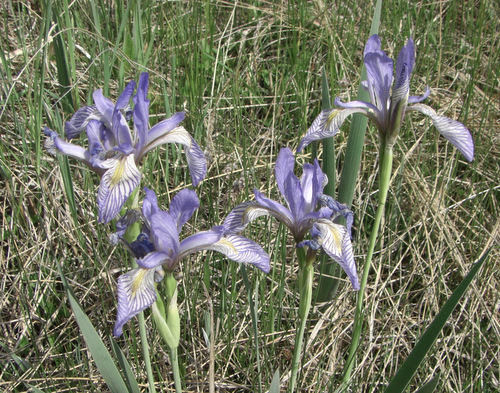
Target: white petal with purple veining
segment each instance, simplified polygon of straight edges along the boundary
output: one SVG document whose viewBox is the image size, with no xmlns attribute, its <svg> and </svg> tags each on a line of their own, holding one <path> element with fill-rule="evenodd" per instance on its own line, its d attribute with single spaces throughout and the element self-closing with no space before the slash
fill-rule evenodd
<svg viewBox="0 0 500 393">
<path fill-rule="evenodd" d="M 314 224 L 315 233 L 324 251 L 339 264 L 346 273 L 350 280 L 355 290 L 359 290 L 359 284 L 350 236 L 346 227 L 336 224 L 329 220 L 321 219 Z"/>
<path fill-rule="evenodd" d="M 155 269 L 136 268 L 124 274 L 119 277 L 117 290 L 118 294 L 118 301 L 117 320 L 113 332 L 114 336 L 119 337 L 122 333 L 123 325 L 140 312 L 152 305 L 156 301 L 155 276 Z"/>
<path fill-rule="evenodd" d="M 417 111 L 429 116 L 431 120 L 442 136 L 443 136 L 459 150 L 469 162 L 472 162 L 474 155 L 474 143 L 471 135 L 469 131 L 462 123 L 443 116 L 439 116 L 433 109 L 426 105 L 422 104 L 415 104 L 407 108 L 407 111 Z"/>
<path fill-rule="evenodd" d="M 133 154 L 125 156 L 120 155 L 106 160 L 100 163 L 100 168 L 107 170 L 102 177 L 97 197 L 99 212 L 99 221 L 106 223 L 110 221 L 119 213 L 125 202 L 133 191 L 139 184 L 142 175 L 135 165 L 134 156 Z"/>
</svg>

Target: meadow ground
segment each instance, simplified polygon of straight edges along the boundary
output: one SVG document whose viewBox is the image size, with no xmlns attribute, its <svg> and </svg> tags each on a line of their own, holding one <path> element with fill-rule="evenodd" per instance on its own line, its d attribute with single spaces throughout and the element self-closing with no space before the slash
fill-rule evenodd
<svg viewBox="0 0 500 393">
<path fill-rule="evenodd" d="M 56 267 L 58 261 L 90 320 L 108 345 L 116 313 L 116 278 L 128 268 L 126 251 L 107 242 L 113 226 L 97 224 L 95 199 L 98 178 L 75 160 L 69 160 L 72 189 L 63 180 L 66 158 L 49 156 L 43 148 L 43 125 L 59 131 L 76 109 L 91 102 L 92 92 L 99 87 L 115 101 L 124 84 L 146 70 L 150 75 L 150 124 L 154 124 L 176 111 L 186 110 L 184 125 L 208 154 L 208 176 L 197 189 L 202 205 L 184 233 L 219 225 L 227 213 L 256 189 L 279 199 L 272 167 L 281 146 L 295 147 L 321 108 L 321 69 L 325 67 L 333 97 L 352 100 L 357 94 L 364 44 L 368 38 L 374 4 L 355 1 L 132 1 L 4 0 L 0 6 L 0 78 L 0 205 L 2 246 L 0 256 L 0 391 L 23 392 L 31 386 L 45 392 L 102 392 L 108 390 L 93 362 L 73 316 Z M 394 174 L 381 233 L 367 287 L 365 327 L 351 381 L 351 391 L 382 392 L 436 313 L 487 247 L 494 249 L 412 381 L 412 392 L 439 371 L 438 392 L 491 392 L 499 390 L 500 327 L 499 312 L 499 199 L 500 105 L 499 100 L 500 6 L 496 0 L 384 2 L 380 30 L 384 50 L 394 58 L 411 34 L 417 45 L 417 61 L 411 85 L 412 94 L 423 94 L 427 85 L 433 90 L 427 103 L 444 115 L 460 121 L 470 129 L 476 146 L 475 160 L 470 164 L 421 116 L 408 117 L 395 148 Z M 181 319 L 180 359 L 186 391 L 208 392 L 210 353 L 205 336 L 214 342 L 215 387 L 221 392 L 259 391 L 249 304 L 239 265 L 215 253 L 203 253 L 184 260 L 178 270 Z M 267 389 L 276 369 L 280 369 L 282 389 L 287 386 L 297 316 L 296 261 L 286 230 L 270 218 L 255 221 L 245 234 L 263 245 L 271 256 L 272 272 L 267 275 L 248 267 L 258 309 L 263 389 Z M 304 392 L 333 391 L 340 383 L 352 330 L 356 294 L 343 279 L 333 300 L 312 310 L 306 332 L 305 354 L 298 384 Z M 353 205 L 355 216 L 353 239 L 357 264 L 360 272 L 376 207 L 379 134 L 371 127 L 367 134 Z M 143 183 L 156 190 L 163 208 L 177 191 L 191 184 L 184 155 L 174 145 L 163 146 L 147 156 Z M 174 391 L 168 354 L 146 311 L 146 321 L 157 391 Z M 131 321 L 118 341 L 130 362 L 144 392 L 147 388 L 136 323 Z M 335 139 L 338 174 L 342 169 L 349 127 L 347 122 Z M 311 161 L 309 149 L 297 161 Z"/>
</svg>

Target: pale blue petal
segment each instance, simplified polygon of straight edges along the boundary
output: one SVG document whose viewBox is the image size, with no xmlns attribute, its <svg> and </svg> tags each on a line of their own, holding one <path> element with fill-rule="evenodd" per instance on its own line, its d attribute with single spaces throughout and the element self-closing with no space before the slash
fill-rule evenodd
<svg viewBox="0 0 500 393">
<path fill-rule="evenodd" d="M 155 269 L 149 269 L 137 268 L 120 276 L 118 280 L 117 292 L 118 296 L 117 320 L 113 332 L 114 336 L 119 337 L 122 333 L 123 325 L 140 312 L 151 306 L 156 301 L 155 276 Z"/>
<path fill-rule="evenodd" d="M 147 188 L 144 188 L 145 193 L 145 197 L 143 201 L 143 206 L 142 208 L 143 214 L 146 219 L 146 220 L 151 221 L 153 215 L 157 213 L 159 211 L 157 199 L 156 194 L 151 190 Z"/>
<path fill-rule="evenodd" d="M 277 202 L 266 197 L 255 188 L 254 193 L 256 200 L 260 207 L 266 209 L 268 213 L 280 221 L 289 228 L 292 232 L 296 232 L 296 223 L 294 217 L 290 211 L 285 207 L 281 204 Z M 255 210 L 252 212 L 250 208 L 247 214 L 251 214 L 253 218 L 255 218 L 264 215 L 264 212 L 260 210 Z"/>
<path fill-rule="evenodd" d="M 45 136 L 46 134 L 48 138 L 45 141 L 44 146 L 49 153 L 53 154 L 60 153 L 77 159 L 83 162 L 94 170 L 98 171 L 99 168 L 94 168 L 91 163 L 91 156 L 89 151 L 80 146 L 64 141 L 56 132 L 46 127 L 44 129 Z"/>
<path fill-rule="evenodd" d="M 148 132 L 149 116 L 149 100 L 147 99 L 148 83 L 148 73 L 141 73 L 136 94 L 133 99 L 134 104 L 133 115 L 134 126 L 135 128 L 137 140 L 137 150 L 141 152 L 144 146 L 145 146 Z"/>
<path fill-rule="evenodd" d="M 303 164 L 303 174 L 300 180 L 301 182 L 301 187 L 303 194 L 304 204 L 302 208 L 302 215 L 306 214 L 315 210 L 318 200 L 318 196 L 322 194 L 325 182 L 325 175 L 322 171 L 316 158 L 313 165 L 307 164 Z"/>
<path fill-rule="evenodd" d="M 107 126 L 111 129 L 112 120 L 113 116 L 113 112 L 115 107 L 114 103 L 108 98 L 104 96 L 101 89 L 99 89 L 94 91 L 93 96 L 94 103 L 102 117 Z"/>
<path fill-rule="evenodd" d="M 209 231 L 202 231 L 188 237 L 182 241 L 181 241 L 178 255 L 177 260 L 181 259 L 185 257 L 190 254 L 203 250 L 209 249 L 215 243 L 221 239 L 222 235 L 222 231 L 218 230 L 211 230 Z"/>
<path fill-rule="evenodd" d="M 421 102 L 427 98 L 429 97 L 431 91 L 428 85 L 426 88 L 426 91 L 423 96 L 409 96 L 408 100 L 408 104 L 415 104 Z"/>
<path fill-rule="evenodd" d="M 293 175 L 293 173 L 295 162 L 295 158 L 290 148 L 282 148 L 279 153 L 275 163 L 275 175 L 277 184 L 280 191 L 282 195 L 285 195 L 285 180 L 290 174 Z"/>
<path fill-rule="evenodd" d="M 474 143 L 471 135 L 469 131 L 462 123 L 443 116 L 439 116 L 433 109 L 426 105 L 422 104 L 416 104 L 407 108 L 407 111 L 418 111 L 430 117 L 431 120 L 442 136 L 443 136 L 459 150 L 469 162 L 472 162 L 474 155 Z"/>
<path fill-rule="evenodd" d="M 386 116 L 388 109 L 390 97 L 390 92 L 393 79 L 393 62 L 380 48 L 380 38 L 376 35 L 372 35 L 369 39 L 366 45 L 364 55 L 364 61 L 367 73 L 367 83 L 371 98 L 371 103 L 373 104 Z"/>
<path fill-rule="evenodd" d="M 137 263 L 140 267 L 149 269 L 153 269 L 163 264 L 167 264 L 168 265 L 171 259 L 167 253 L 163 252 L 152 252 L 147 254 L 143 259 L 137 259 Z"/>
<path fill-rule="evenodd" d="M 181 121 L 183 121 L 185 117 L 185 112 L 177 112 L 169 118 L 162 121 L 153 126 L 149 131 L 146 138 L 145 145 L 150 145 L 156 140 L 160 138 L 165 134 L 171 131 L 179 125 Z"/>
<path fill-rule="evenodd" d="M 178 193 L 174 196 L 170 204 L 169 212 L 172 217 L 177 224 L 177 228 L 178 232 L 180 232 L 184 224 L 190 219 L 193 214 L 199 207 L 200 203 L 195 191 L 190 189 L 183 189 Z"/>
<path fill-rule="evenodd" d="M 152 215 L 149 222 L 152 234 L 152 240 L 157 251 L 161 251 L 166 253 L 171 256 L 172 260 L 174 260 L 179 252 L 179 233 L 177 229 L 177 224 L 168 211 L 159 210 L 156 214 Z"/>
<path fill-rule="evenodd" d="M 70 140 L 78 135 L 87 128 L 86 127 L 90 119 L 101 119 L 102 117 L 96 107 L 97 106 L 87 106 L 82 108 L 81 108 L 72 116 L 70 120 L 66 122 L 64 126 L 65 132 L 66 137 Z"/>
</svg>

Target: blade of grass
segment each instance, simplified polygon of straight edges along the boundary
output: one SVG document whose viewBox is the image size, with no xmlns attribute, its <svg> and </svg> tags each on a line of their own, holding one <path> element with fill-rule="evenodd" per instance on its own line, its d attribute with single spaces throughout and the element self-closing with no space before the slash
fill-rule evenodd
<svg viewBox="0 0 500 393">
<path fill-rule="evenodd" d="M 340 281 L 336 278 L 338 274 L 338 264 L 332 262 L 330 258 L 326 255 L 320 256 L 320 276 L 316 298 L 316 302 L 324 302 L 333 298 L 338 288 Z M 336 164 L 334 138 L 332 137 L 323 140 L 323 172 L 328 176 L 328 182 L 324 189 L 324 193 L 334 198 L 335 196 L 336 170 Z M 325 68 L 323 66 L 322 73 L 322 110 L 331 109 L 331 100 L 329 92 L 330 90 Z"/>
<path fill-rule="evenodd" d="M 280 375 L 279 370 L 278 368 L 275 372 L 270 386 L 269 393 L 280 393 Z"/>
<path fill-rule="evenodd" d="M 338 201 L 345 204 L 350 207 L 353 199 L 355 184 L 356 186 L 361 160 L 361 155 L 364 142 L 367 124 L 367 118 L 359 114 L 354 114 L 349 133 L 345 157 L 339 186 L 338 197 Z M 331 300 L 335 294 L 339 285 L 339 281 L 336 277 L 339 272 L 336 264 L 325 258 L 323 258 L 321 265 L 321 276 L 317 291 L 317 302 L 325 302 Z M 333 151 L 333 138 L 328 138 L 324 143 L 324 147 L 325 161 L 328 157 L 329 161 L 324 163 L 323 168 L 328 170 L 326 172 L 330 180 L 331 173 L 335 174 L 335 157 Z M 378 32 L 380 23 L 382 0 L 377 0 L 370 31 L 370 36 Z M 368 92 L 361 85 L 358 91 L 357 100 L 366 101 L 370 99 Z M 333 189 L 325 186 L 325 194 L 334 197 L 335 179 L 333 175 Z M 361 81 L 366 80 L 367 75 L 365 66 L 363 64 L 361 74 Z M 329 109 L 325 107 L 327 101 L 325 91 L 323 91 L 323 109 Z M 326 75 L 323 69 L 323 89 L 325 88 Z M 329 143 L 328 139 L 332 139 Z M 327 81 L 326 88 L 328 88 Z"/>
<path fill-rule="evenodd" d="M 405 391 L 405 390 L 413 376 L 435 342 L 438 336 L 455 308 L 470 285 L 473 279 L 487 258 L 491 250 L 491 247 L 482 255 L 478 262 L 473 265 L 470 271 L 458 286 L 447 301 L 419 340 L 406 360 L 396 374 L 386 389 L 385 393 L 397 393 Z"/>
<path fill-rule="evenodd" d="M 129 389 L 129 393 L 140 393 L 140 390 L 131 367 L 123 352 L 116 342 L 112 337 L 111 341 L 113 352 L 118 361 L 118 363 L 123 371 L 125 377 L 125 381 Z"/>
<path fill-rule="evenodd" d="M 343 166 L 339 187 L 338 197 L 338 201 L 347 205 L 350 207 L 353 199 L 355 184 L 356 186 L 361 160 L 361 155 L 364 142 L 367 124 L 367 118 L 359 114 L 354 114 L 352 118 Z M 370 31 L 370 36 L 378 33 L 381 15 L 382 0 L 377 0 Z M 371 100 L 368 93 L 361 85 L 358 91 L 357 100 L 366 101 Z M 363 64 L 361 74 L 361 81 L 366 80 L 367 75 L 365 66 Z"/>
<path fill-rule="evenodd" d="M 433 393 L 436 387 L 438 382 L 439 382 L 440 375 L 439 373 L 435 376 L 422 387 L 415 393 Z"/>
<path fill-rule="evenodd" d="M 241 269 L 243 279 L 245 287 L 246 288 L 250 304 L 250 311 L 252 322 L 255 349 L 256 353 L 257 371 L 258 380 L 259 392 L 262 392 L 262 383 L 261 368 L 260 359 L 259 344 L 258 335 L 259 331 L 258 327 L 257 304 L 254 302 L 252 294 L 252 288 L 249 281 L 247 272 L 245 264 L 242 264 Z M 256 297 L 258 293 L 256 290 Z"/>
<path fill-rule="evenodd" d="M 59 263 L 57 261 L 57 267 L 64 287 L 77 322 L 83 335 L 84 339 L 101 374 L 110 390 L 114 393 L 120 393 L 129 392 L 125 382 L 109 352 L 89 319 L 80 306 L 72 289 L 66 279 Z"/>
</svg>

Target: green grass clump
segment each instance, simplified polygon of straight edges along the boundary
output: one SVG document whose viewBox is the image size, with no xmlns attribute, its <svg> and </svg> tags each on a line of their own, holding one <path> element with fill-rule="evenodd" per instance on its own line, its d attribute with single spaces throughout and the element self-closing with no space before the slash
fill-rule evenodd
<svg viewBox="0 0 500 393">
<path fill-rule="evenodd" d="M 172 2 L 144 1 L 20 1 L 6 0 L 0 6 L 0 188 L 1 246 L 0 261 L 0 391 L 21 392 L 32 386 L 45 392 L 66 391 L 107 391 L 73 318 L 55 263 L 59 262 L 82 307 L 108 345 L 116 313 L 116 278 L 125 270 L 126 251 L 111 246 L 106 239 L 113 228 L 97 224 L 95 198 L 98 179 L 77 162 L 50 156 L 43 150 L 43 125 L 61 131 L 63 123 L 81 106 L 90 103 L 94 88 L 115 99 L 126 82 L 144 71 L 150 72 L 151 125 L 182 109 L 188 113 L 183 123 L 210 157 L 207 178 L 197 190 L 202 206 L 185 231 L 207 229 L 219 223 L 233 207 L 250 197 L 254 186 L 272 198 L 278 198 L 272 166 L 281 146 L 295 147 L 321 108 L 321 68 L 325 67 L 333 96 L 354 99 L 359 85 L 359 71 L 373 11 L 361 2 L 246 2 L 208 1 Z M 498 317 L 499 257 L 499 61 L 498 2 L 491 0 L 456 2 L 385 2 L 380 30 L 385 50 L 393 56 L 411 34 L 417 45 L 417 58 L 411 92 L 424 93 L 426 84 L 431 87 L 430 105 L 449 117 L 463 122 L 471 131 L 477 148 L 474 162 L 468 165 L 425 119 L 417 116 L 406 122 L 395 149 L 394 175 L 381 233 L 380 251 L 375 254 L 366 297 L 366 326 L 352 380 L 353 391 L 380 391 L 387 385 L 430 322 L 485 248 L 495 246 L 489 258 L 411 385 L 412 392 L 440 371 L 439 392 L 494 392 L 499 388 L 498 357 L 500 322 Z M 210 355 L 204 336 L 211 307 L 214 314 L 215 384 L 221 392 L 258 390 L 249 301 L 238 266 L 217 254 L 205 253 L 184 261 L 179 269 L 179 303 L 182 329 L 179 351 L 186 391 L 208 391 Z M 293 350 L 298 302 L 296 287 L 297 266 L 288 233 L 274 221 L 262 219 L 252 224 L 245 234 L 263 245 L 271 256 L 272 270 L 269 276 L 248 268 L 259 310 L 262 378 L 266 389 L 278 367 L 285 388 Z M 322 392 L 338 387 L 351 337 L 355 298 L 347 282 L 341 282 L 336 298 L 324 307 L 312 310 L 306 333 L 304 361 L 299 383 L 303 391 Z M 368 131 L 353 203 L 355 255 L 361 268 L 376 207 L 377 131 Z M 174 146 L 159 148 L 147 157 L 144 183 L 154 187 L 163 208 L 178 190 L 191 184 L 184 157 Z M 167 353 L 146 312 L 147 324 L 157 391 L 174 391 Z M 147 389 L 136 324 L 131 322 L 118 342 L 134 369 L 141 388 Z M 340 174 L 346 147 L 348 123 L 334 140 Z"/>
</svg>

